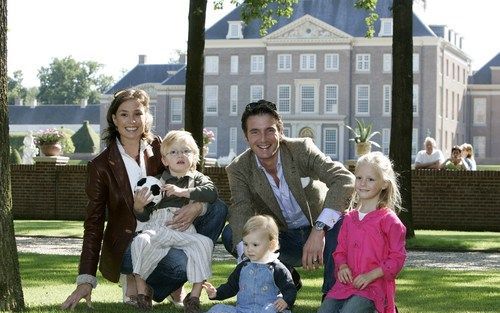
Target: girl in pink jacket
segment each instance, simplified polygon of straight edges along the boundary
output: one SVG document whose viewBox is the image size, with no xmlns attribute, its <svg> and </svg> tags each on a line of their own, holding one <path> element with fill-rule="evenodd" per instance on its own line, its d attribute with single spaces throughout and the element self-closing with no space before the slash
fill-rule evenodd
<svg viewBox="0 0 500 313">
<path fill-rule="evenodd" d="M 401 199 L 396 177 L 390 160 L 380 152 L 372 152 L 359 158 L 355 171 L 355 188 L 348 212 L 345 216 L 339 235 L 337 248 L 333 255 L 335 264 L 336 282 L 327 295 L 317 313 L 364 313 L 371 313 L 375 310 L 380 313 L 395 313 L 395 278 L 401 270 L 406 258 L 405 241 L 406 229 L 395 213 L 401 210 Z"/>
</svg>

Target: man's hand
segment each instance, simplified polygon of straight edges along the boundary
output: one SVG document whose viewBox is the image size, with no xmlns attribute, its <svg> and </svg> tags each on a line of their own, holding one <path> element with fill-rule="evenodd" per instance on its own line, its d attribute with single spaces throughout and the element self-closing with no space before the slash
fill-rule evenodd
<svg viewBox="0 0 500 313">
<path fill-rule="evenodd" d="M 303 268 L 308 269 L 316 269 L 323 265 L 323 254 L 325 243 L 325 236 L 324 231 L 320 231 L 313 228 L 308 239 L 305 244 L 303 250 L 302 262 Z"/>
<path fill-rule="evenodd" d="M 61 309 L 68 309 L 74 310 L 74 309 L 81 299 L 85 298 L 88 307 L 92 309 L 91 300 L 92 285 L 85 283 L 77 286 L 77 287 L 73 292 L 65 301 L 61 306 Z"/>
<path fill-rule="evenodd" d="M 201 213 L 203 209 L 203 203 L 198 202 L 194 202 L 184 206 L 174 213 L 174 217 L 172 221 L 166 223 L 166 226 L 168 226 L 175 230 L 181 231 L 185 231 Z"/>
</svg>

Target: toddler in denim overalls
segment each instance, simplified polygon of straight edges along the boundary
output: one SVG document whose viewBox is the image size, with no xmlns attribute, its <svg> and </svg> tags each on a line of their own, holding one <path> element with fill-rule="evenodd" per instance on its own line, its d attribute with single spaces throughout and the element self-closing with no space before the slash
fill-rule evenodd
<svg viewBox="0 0 500 313">
<path fill-rule="evenodd" d="M 248 313 L 279 312 L 289 312 L 295 301 L 297 292 L 289 270 L 278 260 L 278 253 L 274 253 L 278 248 L 278 228 L 273 218 L 266 215 L 257 215 L 248 220 L 243 229 L 244 254 L 247 259 L 238 264 L 236 268 L 231 274 L 226 283 L 217 288 L 206 281 L 203 286 L 211 300 L 223 300 L 237 295 L 236 306 L 217 304 L 206 313 Z"/>
</svg>

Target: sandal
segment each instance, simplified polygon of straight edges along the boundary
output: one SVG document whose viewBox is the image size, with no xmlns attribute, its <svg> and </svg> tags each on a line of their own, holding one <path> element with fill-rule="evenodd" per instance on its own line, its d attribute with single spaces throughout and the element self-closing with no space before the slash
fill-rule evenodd
<svg viewBox="0 0 500 313">
<path fill-rule="evenodd" d="M 183 309 L 184 308 L 184 304 L 183 304 L 182 300 L 178 302 L 173 299 L 172 295 L 170 295 L 165 299 L 167 299 L 169 303 L 173 304 L 174 307 L 179 309 Z"/>
<path fill-rule="evenodd" d="M 138 294 L 137 297 L 137 306 L 139 310 L 144 311 L 148 311 L 152 309 L 152 305 L 153 289 L 149 286 L 147 286 L 147 294 Z"/>
</svg>

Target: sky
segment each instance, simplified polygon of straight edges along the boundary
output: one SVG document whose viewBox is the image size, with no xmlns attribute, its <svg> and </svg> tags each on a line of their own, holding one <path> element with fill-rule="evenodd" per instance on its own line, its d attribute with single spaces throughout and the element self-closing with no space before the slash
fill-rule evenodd
<svg viewBox="0 0 500 313">
<path fill-rule="evenodd" d="M 8 72 L 11 76 L 14 71 L 21 70 L 24 76 L 23 85 L 27 87 L 38 86 L 37 72 L 42 67 L 48 67 L 54 58 L 63 58 L 71 55 L 76 61 L 96 61 L 103 64 L 102 73 L 118 79 L 138 63 L 138 55 L 142 54 L 147 55 L 147 64 L 164 64 L 176 56 L 176 50 L 187 50 L 189 0 L 8 0 L 8 31 L 7 36 Z M 464 50 L 472 60 L 472 69 L 477 70 L 500 52 L 500 41 L 497 33 L 500 28 L 500 0 L 427 0 L 427 8 L 422 17 L 426 23 L 445 25 L 453 29 L 464 37 Z M 224 10 L 212 10 L 213 0 L 208 0 L 207 28 L 235 8 L 226 0 Z"/>
</svg>

